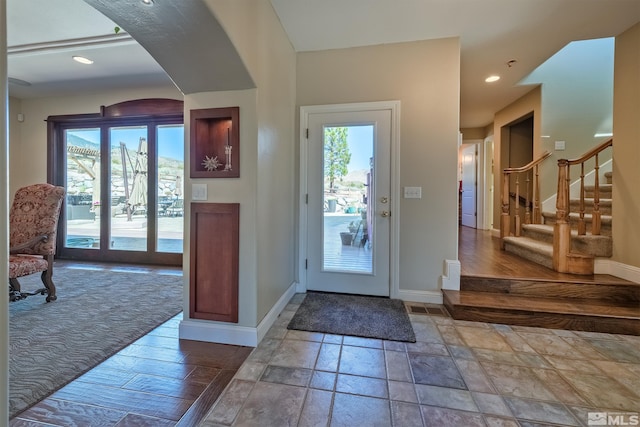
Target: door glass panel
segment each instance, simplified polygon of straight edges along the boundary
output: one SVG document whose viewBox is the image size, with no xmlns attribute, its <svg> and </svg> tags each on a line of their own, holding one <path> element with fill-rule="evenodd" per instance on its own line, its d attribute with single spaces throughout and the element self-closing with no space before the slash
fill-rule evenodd
<svg viewBox="0 0 640 427">
<path fill-rule="evenodd" d="M 100 223 L 99 219 L 100 203 L 100 128 L 85 128 L 83 129 L 69 129 L 64 132 L 64 136 L 66 152 L 66 181 L 65 185 L 67 193 L 66 208 L 66 235 L 64 241 L 65 247 L 93 249 L 99 248 L 100 238 Z"/>
<path fill-rule="evenodd" d="M 183 253 L 183 227 L 184 205 L 183 193 L 184 171 L 184 125 L 179 125 L 170 125 L 158 126 L 156 130 L 157 144 L 158 186 L 157 190 L 158 198 L 157 221 L 157 252 Z"/>
<path fill-rule="evenodd" d="M 324 127 L 323 134 L 324 171 L 323 236 L 323 270 L 350 273 L 373 273 L 372 251 L 374 243 L 370 237 L 373 225 L 370 216 L 373 191 L 372 185 L 373 179 L 374 125 Z"/>
<path fill-rule="evenodd" d="M 147 211 L 148 189 L 147 126 L 131 126 L 129 127 L 114 127 L 109 129 L 110 151 L 111 156 L 110 163 L 111 189 L 109 197 L 103 197 L 103 201 L 109 203 L 111 216 L 109 236 L 110 249 L 133 251 L 147 251 Z"/>
</svg>

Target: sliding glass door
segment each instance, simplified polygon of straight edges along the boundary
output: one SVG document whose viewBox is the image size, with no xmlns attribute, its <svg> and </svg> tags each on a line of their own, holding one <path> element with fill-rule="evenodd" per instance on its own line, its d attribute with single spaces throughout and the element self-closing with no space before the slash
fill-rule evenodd
<svg viewBox="0 0 640 427">
<path fill-rule="evenodd" d="M 122 120 L 58 123 L 55 130 L 54 182 L 65 186 L 67 193 L 65 208 L 61 216 L 58 245 L 58 257 L 68 259 L 177 265 L 182 264 L 183 236 L 184 129 L 181 117 L 175 118 L 147 118 Z"/>
</svg>

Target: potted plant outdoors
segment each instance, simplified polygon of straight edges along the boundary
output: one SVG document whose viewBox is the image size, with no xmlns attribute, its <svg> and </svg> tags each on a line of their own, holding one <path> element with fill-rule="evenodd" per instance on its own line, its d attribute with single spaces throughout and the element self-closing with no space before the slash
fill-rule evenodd
<svg viewBox="0 0 640 427">
<path fill-rule="evenodd" d="M 358 230 L 359 226 L 358 222 L 354 221 L 351 221 L 348 226 L 348 232 L 340 232 L 340 236 L 341 238 L 342 244 L 348 246 L 352 245 L 353 240 Z"/>
</svg>

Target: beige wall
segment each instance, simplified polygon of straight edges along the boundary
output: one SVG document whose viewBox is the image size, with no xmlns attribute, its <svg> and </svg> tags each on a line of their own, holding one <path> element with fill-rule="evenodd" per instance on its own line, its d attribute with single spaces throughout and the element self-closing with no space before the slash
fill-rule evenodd
<svg viewBox="0 0 640 427">
<path fill-rule="evenodd" d="M 399 286 L 400 290 L 431 291 L 438 289 L 444 261 L 457 259 L 457 161 L 459 117 L 459 42 L 457 38 L 344 49 L 298 53 L 297 104 L 301 106 L 391 100 L 400 100 L 400 186 L 422 186 L 422 199 L 401 199 L 399 216 Z"/>
<path fill-rule="evenodd" d="M 240 111 L 240 177 L 228 179 L 192 179 L 185 172 L 185 200 L 191 200 L 193 183 L 203 184 L 207 186 L 208 203 L 240 203 L 240 238 L 239 303 L 239 325 L 252 327 L 256 325 L 256 284 L 257 280 L 256 221 L 257 216 L 256 195 L 256 187 L 257 175 L 255 165 L 257 160 L 256 89 L 242 91 L 216 92 L 194 94 L 185 96 L 185 134 L 188 139 L 190 132 L 189 112 L 194 109 L 212 108 L 238 106 Z M 185 282 L 184 307 L 184 319 L 189 318 L 189 291 L 188 286 L 190 270 L 190 222 L 185 220 L 185 249 L 183 259 L 183 267 Z M 190 170 L 190 157 L 185 153 L 185 171 Z M 190 202 L 185 207 L 185 219 L 190 218 Z M 186 151 L 190 144 L 185 141 Z"/>
<path fill-rule="evenodd" d="M 207 0 L 207 4 L 225 29 L 257 85 L 251 107 L 256 112 L 253 121 L 246 121 L 241 117 L 241 129 L 250 126 L 253 133 L 248 140 L 243 139 L 240 146 L 251 147 L 250 157 L 243 157 L 240 180 L 248 179 L 246 206 L 241 204 L 241 212 L 246 211 L 252 216 L 250 224 L 241 222 L 241 228 L 248 227 L 245 233 L 252 233 L 251 241 L 241 242 L 241 272 L 248 268 L 252 269 L 252 293 L 240 301 L 241 311 L 251 310 L 253 319 L 245 325 L 256 326 L 295 281 L 296 230 L 295 163 L 294 123 L 295 111 L 295 53 L 269 1 L 265 0 Z M 250 263 L 245 263 L 245 254 L 254 261 Z"/>
<path fill-rule="evenodd" d="M 11 198 L 17 189 L 23 186 L 39 182 L 46 182 L 47 176 L 47 125 L 45 121 L 48 116 L 53 115 L 79 114 L 86 113 L 98 113 L 101 107 L 125 101 L 146 98 L 159 98 L 182 99 L 182 95 L 174 86 L 164 86 L 151 88 L 131 90 L 115 90 L 91 93 L 76 96 L 37 98 L 33 99 L 11 100 L 9 120 L 10 136 L 10 192 Z M 18 122 L 17 114 L 23 114 L 24 122 Z"/>
<path fill-rule="evenodd" d="M 508 159 L 503 159 L 502 152 L 504 151 L 503 142 L 506 143 L 503 128 L 525 116 L 529 115 L 533 113 L 534 120 L 533 131 L 533 156 L 535 160 L 544 151 L 541 145 L 540 125 L 541 115 L 541 92 L 540 87 L 536 87 L 524 96 L 508 106 L 496 113 L 493 126 L 494 160 L 494 190 L 495 196 L 493 202 L 493 229 L 499 229 L 500 225 L 501 207 L 502 179 L 502 175 L 501 171 L 508 166 Z M 548 158 L 545 164 L 549 164 L 552 161 Z M 542 195 L 542 198 L 548 197 L 550 194 Z M 541 180 L 541 187 L 545 184 Z"/>
<path fill-rule="evenodd" d="M 614 82 L 614 117 L 613 204 L 613 260 L 631 266 L 640 268 L 640 227 L 638 223 L 640 214 L 640 143 L 640 23 L 616 38 Z"/>
</svg>

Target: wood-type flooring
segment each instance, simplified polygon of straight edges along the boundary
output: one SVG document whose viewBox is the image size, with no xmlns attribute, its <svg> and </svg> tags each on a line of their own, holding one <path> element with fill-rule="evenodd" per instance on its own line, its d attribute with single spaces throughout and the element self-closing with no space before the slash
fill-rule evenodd
<svg viewBox="0 0 640 427">
<path fill-rule="evenodd" d="M 500 249 L 500 241 L 489 232 L 461 226 L 459 234 L 459 257 L 461 264 L 461 291 L 444 291 L 445 305 L 454 319 L 471 320 L 527 326 L 581 330 L 586 331 L 640 335 L 640 284 L 635 283 L 605 274 L 579 275 L 559 273 Z"/>
<path fill-rule="evenodd" d="M 10 420 L 11 427 L 35 426 L 131 426 L 142 427 L 195 426 L 202 419 L 254 348 L 178 339 L 178 327 L 183 314 L 179 314 L 43 400 Z M 166 269 L 169 274 L 176 274 L 175 270 L 162 267 L 84 264 L 78 262 L 78 269 L 84 265 L 92 270 L 99 268 L 111 269 L 116 267 L 119 271 L 149 269 L 159 272 Z"/>
</svg>

